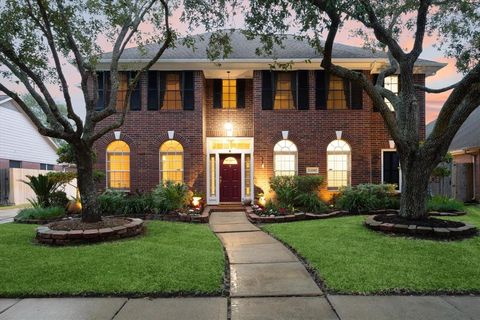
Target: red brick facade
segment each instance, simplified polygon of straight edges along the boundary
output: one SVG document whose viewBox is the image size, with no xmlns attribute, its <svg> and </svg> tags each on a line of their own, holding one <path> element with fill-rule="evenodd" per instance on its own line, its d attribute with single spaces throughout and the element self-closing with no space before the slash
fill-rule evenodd
<svg viewBox="0 0 480 320">
<path fill-rule="evenodd" d="M 162 142 L 168 139 L 167 131 L 175 130 L 174 138 L 183 144 L 184 150 L 184 181 L 196 190 L 206 193 L 206 137 L 220 137 L 225 135 L 224 123 L 228 121 L 233 123 L 234 128 L 233 137 L 254 137 L 254 185 L 265 192 L 269 191 L 268 180 L 273 174 L 273 146 L 282 139 L 282 131 L 289 131 L 288 138 L 296 144 L 298 149 L 298 174 L 306 174 L 306 167 L 319 167 L 319 175 L 326 176 L 326 149 L 328 144 L 336 138 L 336 131 L 342 131 L 342 138 L 351 145 L 351 184 L 381 183 L 381 149 L 389 149 L 389 136 L 380 114 L 372 111 L 372 103 L 367 95 L 363 92 L 363 110 L 316 110 L 315 105 L 315 73 L 311 70 L 309 74 L 310 93 L 308 110 L 261 110 L 261 71 L 253 71 L 253 79 L 246 79 L 245 98 L 245 109 L 213 109 L 213 80 L 204 78 L 202 71 L 195 71 L 195 111 L 174 111 L 168 110 L 148 111 L 146 106 L 147 94 L 147 76 L 142 77 L 141 83 L 142 103 L 142 111 L 129 111 L 125 123 L 121 129 L 121 139 L 128 143 L 131 149 L 131 191 L 147 191 L 159 184 L 159 148 Z M 109 133 L 96 144 L 98 156 L 98 169 L 105 170 L 105 157 L 107 145 L 114 140 L 114 133 Z M 420 123 L 422 137 L 425 133 L 425 95 L 419 91 L 418 98 L 421 106 Z M 415 81 L 420 84 L 425 84 L 425 75 L 416 75 Z M 105 187 L 104 181 L 100 187 Z"/>
</svg>

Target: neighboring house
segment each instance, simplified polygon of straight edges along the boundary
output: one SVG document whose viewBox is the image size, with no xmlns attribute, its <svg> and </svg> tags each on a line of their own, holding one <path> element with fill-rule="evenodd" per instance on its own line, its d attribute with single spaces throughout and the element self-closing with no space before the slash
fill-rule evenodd
<svg viewBox="0 0 480 320">
<path fill-rule="evenodd" d="M 196 37 L 196 51 L 180 45 L 166 51 L 150 71 L 142 75 L 139 84 L 132 94 L 130 106 L 124 125 L 114 133 L 109 134 L 97 142 L 98 168 L 106 171 L 106 180 L 101 187 L 133 191 L 148 191 L 160 183 L 170 180 L 187 183 L 192 189 L 205 194 L 208 203 L 233 202 L 255 197 L 258 192 L 269 193 L 269 178 L 276 175 L 294 175 L 319 174 L 325 177 L 326 182 L 321 195 L 327 200 L 342 186 L 364 183 L 401 183 L 398 166 L 398 157 L 380 114 L 372 109 L 372 102 L 357 84 L 332 75 L 327 83 L 326 74 L 320 67 L 321 56 L 305 42 L 288 36 L 283 48 L 275 48 L 275 60 L 280 63 L 294 62 L 288 71 L 270 71 L 274 58 L 257 56 L 254 50 L 261 45 L 258 39 L 248 40 L 237 30 L 232 35 L 233 52 L 227 59 L 213 62 L 208 59 L 206 52 L 209 34 Z M 373 80 L 388 63 L 385 54 L 347 45 L 336 44 L 333 53 L 333 62 L 351 69 L 360 70 Z M 146 46 L 146 56 L 136 48 L 126 49 L 120 60 L 122 73 L 117 108 L 121 109 L 127 83 L 139 65 L 152 56 L 157 46 Z M 100 61 L 99 72 L 99 109 L 103 108 L 108 97 L 109 65 L 111 54 L 106 53 Z M 425 84 L 425 77 L 434 74 L 445 65 L 433 61 L 419 60 L 415 68 L 415 82 Z M 425 135 L 425 93 L 417 91 L 420 106 L 419 127 L 421 135 Z M 400 86 L 397 75 L 386 78 L 385 86 L 397 93 Z"/>
<path fill-rule="evenodd" d="M 449 148 L 449 152 L 453 155 L 453 161 L 451 177 L 447 179 L 449 183 L 448 188 L 444 193 L 463 201 L 480 201 L 480 108 L 477 108 L 467 119 L 456 134 Z M 433 130 L 435 122 L 433 121 L 427 125 L 427 135 Z"/>
<path fill-rule="evenodd" d="M 61 168 L 57 164 L 56 144 L 49 138 L 41 135 L 38 131 L 36 127 L 16 103 L 10 98 L 4 95 L 0 95 L 0 204 L 13 203 L 17 204 L 26 202 L 25 194 L 23 184 L 19 183 L 17 178 L 18 174 L 12 175 L 12 169 L 21 169 L 28 174 L 34 174 L 40 170 L 57 170 Z M 19 175 L 23 178 L 23 174 Z"/>
</svg>

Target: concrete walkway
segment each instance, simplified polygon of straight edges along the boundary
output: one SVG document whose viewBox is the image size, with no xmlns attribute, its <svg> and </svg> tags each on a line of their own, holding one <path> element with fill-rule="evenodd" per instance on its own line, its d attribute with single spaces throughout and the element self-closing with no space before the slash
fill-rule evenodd
<svg viewBox="0 0 480 320">
<path fill-rule="evenodd" d="M 133 319 L 152 320 L 156 319 L 169 320 L 227 320 L 230 303 L 230 316 L 232 320 L 280 320 L 289 319 L 318 320 L 469 320 L 480 319 L 480 297 L 466 296 L 358 296 L 324 295 L 299 260 L 279 242 L 261 231 L 247 220 L 244 213 L 239 212 L 213 213 L 210 220 L 210 227 L 214 230 L 225 246 L 230 262 L 231 283 L 230 297 L 194 298 L 161 298 L 157 299 L 141 298 L 136 299 L 120 298 L 55 298 L 33 299 L 0 299 L 0 320 L 15 319 L 60 320 L 122 320 Z"/>
<path fill-rule="evenodd" d="M 20 209 L 16 208 L 12 209 L 0 209 L 0 224 L 5 223 L 12 222 L 14 217 L 15 217 Z"/>
<path fill-rule="evenodd" d="M 338 319 L 322 292 L 300 261 L 283 244 L 260 230 L 248 221 L 244 212 L 214 212 L 210 217 L 210 224 L 211 228 L 221 240 L 226 250 L 230 264 L 230 278 L 231 320 L 262 319 Z"/>
</svg>

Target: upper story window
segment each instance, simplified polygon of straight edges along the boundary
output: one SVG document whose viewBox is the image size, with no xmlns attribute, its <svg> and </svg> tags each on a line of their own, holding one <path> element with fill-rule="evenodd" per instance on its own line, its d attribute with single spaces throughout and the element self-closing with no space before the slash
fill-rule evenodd
<svg viewBox="0 0 480 320">
<path fill-rule="evenodd" d="M 162 183 L 166 183 L 167 181 L 171 181 L 175 183 L 183 183 L 183 158 L 184 150 L 182 145 L 178 141 L 174 140 L 168 140 L 161 145 L 160 150 L 160 167 L 161 179 Z"/>
<path fill-rule="evenodd" d="M 101 72 L 97 72 L 98 96 L 96 111 L 102 110 L 107 107 L 110 101 L 111 97 L 110 98 L 111 85 L 110 72 L 106 71 Z M 137 73 L 133 71 L 126 72 L 119 72 L 118 75 L 119 84 L 115 101 L 116 102 L 115 107 L 117 111 L 121 111 L 125 110 L 126 104 L 126 97 L 129 85 L 135 77 Z M 134 111 L 141 110 L 141 98 L 140 79 L 131 91 L 129 102 L 130 106 L 130 110 Z"/>
<path fill-rule="evenodd" d="M 385 88 L 393 92 L 393 93 L 398 94 L 399 92 L 399 79 L 398 75 L 392 75 L 384 78 L 384 88 Z M 385 102 L 391 111 L 395 111 L 394 110 L 393 106 L 389 100 L 385 98 Z"/>
<path fill-rule="evenodd" d="M 167 73 L 165 77 L 165 88 L 164 99 L 162 109 L 171 110 L 182 110 L 182 101 L 180 87 L 180 73 Z"/>
<path fill-rule="evenodd" d="M 292 78 L 291 73 L 285 72 L 277 72 L 275 92 L 274 109 L 295 109 L 293 96 L 292 91 Z"/>
<path fill-rule="evenodd" d="M 298 150 L 296 146 L 292 141 L 288 140 L 280 140 L 274 147 L 274 172 L 275 176 L 292 176 L 297 174 L 297 166 Z"/>
<path fill-rule="evenodd" d="M 237 81 L 235 80 L 227 80 L 223 79 L 222 82 L 222 108 L 228 109 L 232 109 L 237 107 Z"/>
<path fill-rule="evenodd" d="M 147 105 L 147 110 L 194 110 L 194 75 L 192 71 L 175 72 L 155 71 L 148 71 L 148 83 L 147 90 L 148 94 Z"/>
<path fill-rule="evenodd" d="M 327 177 L 328 189 L 336 190 L 342 187 L 350 185 L 351 157 L 351 149 L 348 143 L 343 140 L 333 140 L 327 147 Z"/>
<path fill-rule="evenodd" d="M 329 84 L 328 98 L 327 103 L 327 110 L 336 110 L 347 109 L 347 96 L 349 95 L 349 91 L 350 81 L 345 81 L 339 77 L 334 75 L 330 75 Z"/>
<path fill-rule="evenodd" d="M 362 109 L 363 107 L 363 89 L 359 83 L 345 79 L 332 74 L 328 74 L 323 70 L 317 70 L 315 73 L 315 93 L 316 109 L 331 110 Z"/>
<path fill-rule="evenodd" d="M 213 79 L 213 107 L 221 109 L 236 109 L 245 108 L 245 91 L 246 79 Z"/>
<path fill-rule="evenodd" d="M 262 71 L 262 110 L 291 110 L 293 109 L 306 110 L 309 108 L 309 71 L 299 70 L 301 71 L 284 72 L 266 71 Z"/>
<path fill-rule="evenodd" d="M 117 140 L 109 144 L 106 151 L 107 184 L 107 188 L 113 189 L 126 190 L 130 190 L 130 149 L 127 143 L 121 140 Z"/>
</svg>

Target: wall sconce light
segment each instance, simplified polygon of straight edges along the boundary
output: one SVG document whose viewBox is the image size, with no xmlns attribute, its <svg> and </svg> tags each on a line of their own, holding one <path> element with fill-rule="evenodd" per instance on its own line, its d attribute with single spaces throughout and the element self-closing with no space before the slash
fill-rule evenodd
<svg viewBox="0 0 480 320">
<path fill-rule="evenodd" d="M 337 140 L 341 140 L 342 138 L 342 131 L 336 131 L 336 134 Z"/>
<path fill-rule="evenodd" d="M 395 149 L 395 144 L 394 140 L 389 140 L 389 148 L 391 149 Z"/>
<path fill-rule="evenodd" d="M 195 196 L 192 199 L 192 205 L 195 207 L 199 207 L 200 205 L 200 201 L 202 198 L 203 197 Z"/>
<path fill-rule="evenodd" d="M 114 136 L 116 140 L 120 140 L 121 132 L 122 131 L 114 131 Z"/>
<path fill-rule="evenodd" d="M 233 124 L 230 122 L 226 122 L 224 126 L 226 131 L 226 135 L 229 137 L 233 136 Z"/>
<path fill-rule="evenodd" d="M 282 131 L 282 136 L 284 140 L 287 140 L 289 135 L 289 131 Z"/>
<path fill-rule="evenodd" d="M 173 140 L 174 136 L 174 132 L 175 133 L 173 130 L 171 131 L 166 132 L 168 133 L 168 138 L 171 140 Z"/>
</svg>

